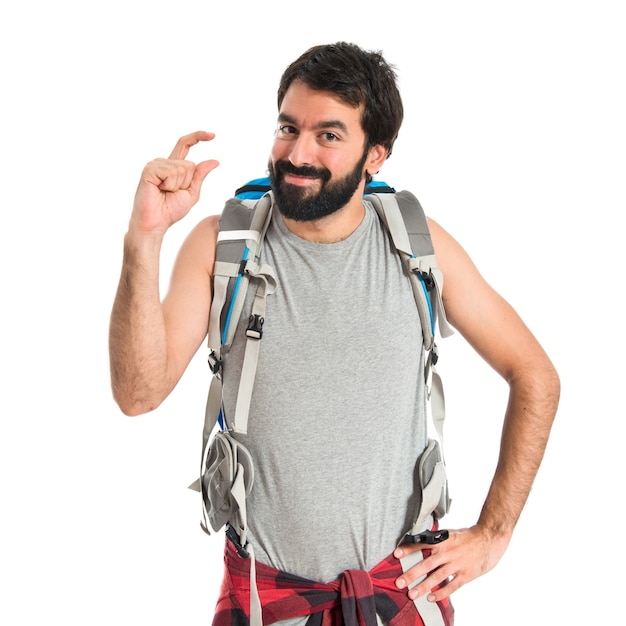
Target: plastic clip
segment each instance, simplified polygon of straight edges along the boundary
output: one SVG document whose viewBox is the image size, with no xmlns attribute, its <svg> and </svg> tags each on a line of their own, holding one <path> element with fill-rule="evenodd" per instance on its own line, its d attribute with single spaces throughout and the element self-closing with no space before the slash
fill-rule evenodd
<svg viewBox="0 0 626 626">
<path fill-rule="evenodd" d="M 248 559 L 250 555 L 246 549 L 242 546 L 240 542 L 240 538 L 232 526 L 227 525 L 225 530 L 225 534 L 228 539 L 233 543 L 239 556 L 244 559 Z"/>
<path fill-rule="evenodd" d="M 435 281 L 433 276 L 431 272 L 428 272 L 417 270 L 420 275 L 428 291 L 432 291 L 435 286 Z"/>
<path fill-rule="evenodd" d="M 252 314 L 249 319 L 248 327 L 246 331 L 246 336 L 254 338 L 261 339 L 263 334 L 262 326 L 263 328 L 264 318 L 257 314 Z"/>
<path fill-rule="evenodd" d="M 439 359 L 438 351 L 436 345 L 433 345 L 433 346 L 430 353 L 431 357 L 431 365 L 434 366 L 436 365 Z"/>
<path fill-rule="evenodd" d="M 415 535 L 407 534 L 404 538 L 404 543 L 423 544 L 433 545 L 444 541 L 449 538 L 449 534 L 448 530 L 427 530 Z"/>
<path fill-rule="evenodd" d="M 211 351 L 208 356 L 208 361 L 209 367 L 211 371 L 214 375 L 218 373 L 221 368 L 223 360 L 217 358 L 214 351 Z"/>
</svg>

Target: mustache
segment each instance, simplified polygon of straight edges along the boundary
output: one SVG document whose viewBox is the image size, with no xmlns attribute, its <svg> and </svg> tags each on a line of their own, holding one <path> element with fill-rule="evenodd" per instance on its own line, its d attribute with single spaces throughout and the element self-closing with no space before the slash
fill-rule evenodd
<svg viewBox="0 0 626 626">
<path fill-rule="evenodd" d="M 290 174 L 294 175 L 321 179 L 324 183 L 331 179 L 331 172 L 325 168 L 317 168 L 313 166 L 303 166 L 297 167 L 287 160 L 281 160 L 274 163 L 275 171 L 281 174 Z"/>
</svg>

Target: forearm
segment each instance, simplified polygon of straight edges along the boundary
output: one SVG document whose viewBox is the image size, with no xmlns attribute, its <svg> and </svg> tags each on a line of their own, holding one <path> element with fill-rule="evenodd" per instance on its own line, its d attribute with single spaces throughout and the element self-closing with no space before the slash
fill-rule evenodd
<svg viewBox="0 0 626 626">
<path fill-rule="evenodd" d="M 557 410 L 560 388 L 558 375 L 550 363 L 546 362 L 543 367 L 535 367 L 531 371 L 510 380 L 510 394 L 503 427 L 498 465 L 490 489 L 479 518 L 478 525 L 494 536 L 509 540 L 527 499 L 544 454 L 553 420 Z"/>
<path fill-rule="evenodd" d="M 125 236 L 123 262 L 120 280 L 111 315 L 109 342 L 111 381 L 114 398 L 124 413 L 135 415 L 155 409 L 169 392 L 169 385 L 167 381 L 167 344 L 164 318 L 160 300 L 159 283 L 159 260 L 161 241 L 158 237 L 146 239 L 129 234 Z"/>
</svg>

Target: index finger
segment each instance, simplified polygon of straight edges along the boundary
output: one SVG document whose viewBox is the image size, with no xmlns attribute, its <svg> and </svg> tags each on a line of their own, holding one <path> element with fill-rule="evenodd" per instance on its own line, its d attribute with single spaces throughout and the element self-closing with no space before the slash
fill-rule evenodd
<svg viewBox="0 0 626 626">
<path fill-rule="evenodd" d="M 184 136 L 179 139 L 170 155 L 169 159 L 185 159 L 191 147 L 202 141 L 209 141 L 216 137 L 214 133 L 203 131 L 196 131 Z"/>
</svg>

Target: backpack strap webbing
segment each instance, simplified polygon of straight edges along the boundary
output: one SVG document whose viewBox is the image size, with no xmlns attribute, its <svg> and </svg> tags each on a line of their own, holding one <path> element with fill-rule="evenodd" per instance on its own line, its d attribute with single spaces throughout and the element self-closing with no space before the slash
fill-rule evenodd
<svg viewBox="0 0 626 626">
<path fill-rule="evenodd" d="M 394 246 L 405 264 L 412 286 L 421 321 L 425 350 L 430 351 L 434 347 L 435 327 L 438 322 L 441 336 L 446 337 L 454 333 L 447 320 L 441 297 L 443 276 L 438 268 L 426 216 L 417 198 L 411 193 L 405 190 L 390 194 L 371 193 L 365 197 L 372 203 L 389 232 Z"/>
<path fill-rule="evenodd" d="M 442 493 L 445 493 L 445 511 L 449 508 L 443 452 L 443 429 L 445 418 L 445 400 L 442 381 L 435 367 L 438 357 L 435 335 L 436 325 L 444 338 L 454 333 L 447 320 L 442 299 L 443 276 L 437 265 L 434 250 L 426 216 L 417 198 L 409 191 L 401 191 L 394 194 L 371 194 L 366 197 L 374 206 L 381 220 L 386 226 L 393 244 L 403 262 L 410 280 L 421 323 L 424 347 L 426 353 L 424 375 L 427 396 L 430 402 L 430 415 L 440 443 L 440 457 L 426 472 L 430 474 L 423 490 L 421 505 L 410 532 L 414 534 L 421 532 L 434 510 L 438 508 Z M 438 453 L 434 451 L 432 456 L 434 460 Z"/>
<path fill-rule="evenodd" d="M 246 433 L 250 398 L 255 374 L 258 355 L 258 341 L 262 335 L 262 327 L 265 310 L 265 297 L 275 289 L 276 283 L 272 270 L 264 265 L 259 267 L 258 262 L 264 238 L 270 221 L 273 197 L 268 193 L 257 201 L 251 202 L 233 198 L 227 201 L 220 217 L 213 281 L 213 296 L 209 319 L 208 340 L 209 353 L 208 360 L 212 374 L 205 410 L 202 441 L 200 476 L 205 472 L 210 437 L 218 421 L 222 430 L 228 429 L 224 419 L 222 400 L 222 365 L 235 334 L 251 278 L 259 280 L 247 334 L 248 338 L 240 380 L 237 404 L 239 409 L 229 427 L 240 432 Z M 191 490 L 202 491 L 201 477 L 189 486 Z M 208 533 L 208 523 L 201 526 Z"/>
<path fill-rule="evenodd" d="M 271 217 L 273 197 L 270 191 L 257 201 L 245 201 L 233 198 L 228 201 L 220 218 L 214 277 L 214 292 L 209 323 L 208 344 L 210 352 L 209 362 L 215 378 L 221 379 L 221 367 L 224 356 L 230 349 L 239 321 L 251 278 L 257 283 L 257 287 L 248 326 L 246 330 L 247 341 L 235 413 L 230 427 L 237 432 L 246 433 L 249 406 L 255 374 L 260 340 L 264 321 L 266 297 L 276 289 L 276 280 L 272 269 L 265 265 L 259 265 L 260 252 Z M 210 410 L 215 411 L 215 403 Z"/>
</svg>

